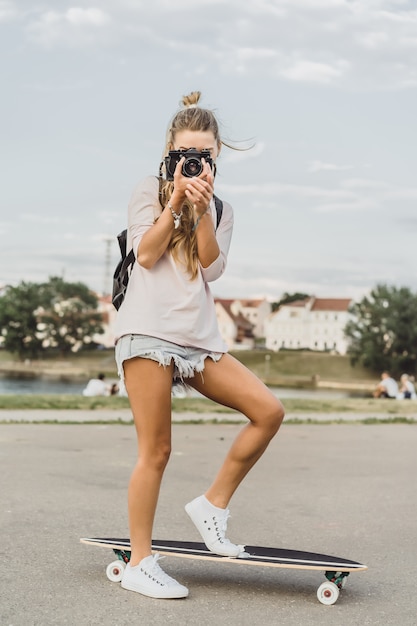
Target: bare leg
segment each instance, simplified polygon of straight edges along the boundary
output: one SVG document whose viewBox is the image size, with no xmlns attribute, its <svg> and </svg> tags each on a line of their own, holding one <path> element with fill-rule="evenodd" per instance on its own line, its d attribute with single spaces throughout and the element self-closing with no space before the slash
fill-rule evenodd
<svg viewBox="0 0 417 626">
<path fill-rule="evenodd" d="M 132 552 L 130 562 L 132 567 L 151 554 L 152 530 L 162 477 L 171 452 L 171 393 L 173 366 L 164 368 L 155 361 L 143 358 L 135 358 L 124 361 L 125 382 L 134 419 L 138 440 L 138 460 L 132 473 L 128 490 L 128 500 L 130 535 Z"/>
<path fill-rule="evenodd" d="M 284 417 L 284 409 L 281 403 L 263 383 L 249 370 L 229 354 L 225 354 L 216 364 L 208 357 L 205 362 L 205 368 L 202 375 L 198 374 L 187 382 L 202 394 L 221 404 L 242 412 L 250 421 L 241 431 L 232 445 L 214 481 L 205 494 L 208 500 L 214 505 L 220 508 L 226 508 L 233 494 L 243 479 L 263 453 L 271 440 L 278 430 Z"/>
</svg>

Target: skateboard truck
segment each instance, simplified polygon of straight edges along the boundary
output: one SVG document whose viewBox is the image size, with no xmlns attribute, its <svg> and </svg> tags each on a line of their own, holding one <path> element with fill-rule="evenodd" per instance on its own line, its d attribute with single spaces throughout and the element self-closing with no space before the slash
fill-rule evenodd
<svg viewBox="0 0 417 626">
<path fill-rule="evenodd" d="M 106 568 L 106 574 L 108 579 L 112 582 L 121 582 L 126 564 L 130 562 L 131 553 L 130 551 L 122 550 L 113 548 L 113 553 L 117 556 L 117 560 L 110 563 Z"/>
<path fill-rule="evenodd" d="M 339 596 L 340 592 L 345 586 L 347 577 L 349 576 L 350 572 L 342 572 L 326 571 L 325 575 L 328 581 L 321 584 L 317 591 L 317 597 L 320 602 L 325 605 L 331 605 L 335 603 Z"/>
</svg>

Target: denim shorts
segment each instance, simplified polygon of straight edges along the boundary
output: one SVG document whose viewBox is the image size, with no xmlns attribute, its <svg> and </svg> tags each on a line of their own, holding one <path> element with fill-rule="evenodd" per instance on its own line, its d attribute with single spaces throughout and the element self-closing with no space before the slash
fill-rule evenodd
<svg viewBox="0 0 417 626">
<path fill-rule="evenodd" d="M 205 359 L 209 357 L 215 362 L 219 361 L 224 354 L 220 352 L 212 352 L 196 347 L 184 347 L 168 341 L 150 336 L 135 334 L 129 334 L 121 337 L 117 342 L 115 348 L 115 356 L 120 380 L 124 385 L 124 369 L 123 364 L 125 360 L 138 357 L 147 358 L 158 362 L 161 366 L 166 367 L 170 365 L 172 360 L 174 363 L 173 384 L 185 386 L 184 379 L 192 378 L 196 372 L 203 372 Z"/>
</svg>

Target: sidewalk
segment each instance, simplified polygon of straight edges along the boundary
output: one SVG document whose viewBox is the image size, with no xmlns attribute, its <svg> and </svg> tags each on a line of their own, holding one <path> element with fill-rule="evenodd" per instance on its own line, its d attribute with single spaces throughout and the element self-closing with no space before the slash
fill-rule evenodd
<svg viewBox="0 0 417 626">
<path fill-rule="evenodd" d="M 130 409 L 110 410 L 105 409 L 85 410 L 78 409 L 74 410 L 4 410 L 0 411 L 0 423 L 69 423 L 132 423 L 132 414 Z M 406 415 L 387 413 L 370 412 L 366 413 L 346 412 L 321 413 L 317 412 L 290 412 L 284 419 L 288 422 L 297 421 L 309 423 L 350 422 L 362 422 L 375 419 L 379 421 L 401 419 L 411 422 L 417 422 L 417 414 Z M 172 423 L 200 423 L 246 423 L 246 418 L 238 413 L 228 412 L 196 413 L 189 411 L 181 413 L 173 412 Z"/>
<path fill-rule="evenodd" d="M 339 624 L 374 626 L 413 626 L 417 612 L 417 599 L 414 586 L 417 504 L 413 477 L 417 475 L 417 427 L 406 424 L 379 424 L 375 426 L 348 423 L 319 427 L 314 425 L 284 426 L 231 501 L 230 538 L 237 542 L 321 552 L 363 561 L 370 571 L 352 574 L 336 605 L 327 608 L 316 600 L 316 589 L 325 578 L 316 572 L 241 566 L 171 558 L 164 560 L 164 569 L 191 589 L 187 600 L 169 601 L 153 600 L 121 589 L 120 584 L 108 582 L 104 570 L 113 557 L 111 551 L 79 544 L 80 536 L 128 536 L 126 516 L 126 488 L 136 455 L 136 440 L 133 427 L 102 422 L 98 424 L 0 424 L 0 519 L 2 570 L 2 597 L 0 605 L 0 623 L 5 626 L 97 626 L 138 624 L 208 626 L 252 626 L 260 621 L 265 626 L 332 626 Z M 155 538 L 193 540 L 199 539 L 182 506 L 206 488 L 242 425 L 238 424 L 173 424 L 173 453 L 163 482 L 155 526 Z M 187 419 L 202 417 L 187 413 Z M 104 418 L 99 410 L 93 415 Z"/>
</svg>

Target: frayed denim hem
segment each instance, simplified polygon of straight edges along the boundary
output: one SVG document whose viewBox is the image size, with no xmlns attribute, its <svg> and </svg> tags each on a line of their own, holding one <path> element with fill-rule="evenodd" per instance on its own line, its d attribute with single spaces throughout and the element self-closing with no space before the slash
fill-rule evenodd
<svg viewBox="0 0 417 626">
<path fill-rule="evenodd" d="M 121 354 L 122 350 L 118 351 L 116 345 L 118 372 L 122 387 L 124 384 L 124 361 L 134 358 L 145 358 L 153 360 L 161 366 L 165 368 L 174 362 L 173 381 L 174 395 L 181 396 L 187 391 L 191 389 L 184 379 L 189 379 L 194 377 L 195 373 L 202 373 L 204 369 L 205 358 L 210 358 L 215 362 L 219 361 L 223 354 L 219 352 L 209 352 L 199 348 L 177 346 L 161 340 L 157 340 L 162 346 L 157 348 L 144 347 L 136 350 L 132 350 L 127 353 Z M 184 355 L 178 354 L 181 351 Z"/>
</svg>

